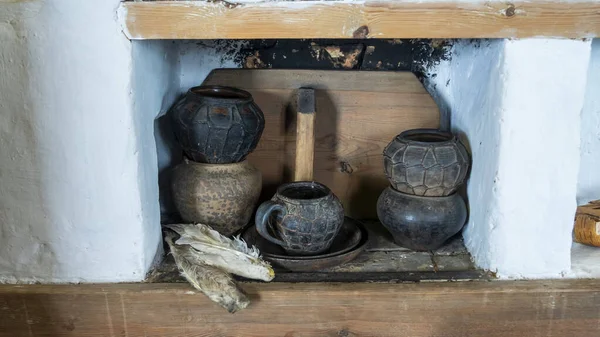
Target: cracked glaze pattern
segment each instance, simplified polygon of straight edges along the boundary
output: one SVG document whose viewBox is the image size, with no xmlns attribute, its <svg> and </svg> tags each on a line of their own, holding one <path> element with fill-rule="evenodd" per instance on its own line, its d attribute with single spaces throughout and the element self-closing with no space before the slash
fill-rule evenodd
<svg viewBox="0 0 600 337">
<path fill-rule="evenodd" d="M 417 129 L 403 132 L 390 142 L 384 150 L 384 164 L 385 172 L 393 188 L 404 193 L 421 196 L 447 196 L 453 193 L 465 180 L 469 167 L 469 156 L 463 144 L 452 134 L 440 131 L 427 129 Z"/>
</svg>

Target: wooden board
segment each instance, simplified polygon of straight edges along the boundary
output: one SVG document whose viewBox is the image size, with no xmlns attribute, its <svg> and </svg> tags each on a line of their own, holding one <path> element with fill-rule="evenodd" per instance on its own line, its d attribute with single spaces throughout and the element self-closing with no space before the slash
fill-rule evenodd
<svg viewBox="0 0 600 337">
<path fill-rule="evenodd" d="M 549 336 L 600 337 L 600 280 L 556 280 L 550 281 L 435 282 L 418 284 L 310 283 L 242 284 L 252 301 L 248 308 L 235 314 L 229 314 L 185 283 L 173 284 L 24 285 L 0 285 L 0 337 L 38 336 L 159 336 L 163 337 L 220 336 L 243 337 L 298 336 L 362 336 L 457 337 L 474 336 L 497 337 Z"/>
<path fill-rule="evenodd" d="M 439 126 L 439 111 L 436 104 L 415 76 L 409 72 L 314 71 L 310 70 L 268 70 L 222 69 L 213 71 L 203 84 L 235 86 L 250 91 L 265 115 L 265 129 L 257 149 L 248 158 L 251 163 L 260 169 L 263 175 L 263 198 L 270 198 L 281 183 L 293 180 L 295 162 L 296 112 L 296 92 L 299 87 L 312 87 L 316 89 L 316 109 L 314 179 L 328 186 L 342 201 L 348 215 L 357 218 L 376 218 L 376 200 L 388 183 L 384 173 L 382 152 L 385 146 L 399 133 L 407 129 Z"/>
<path fill-rule="evenodd" d="M 600 36 L 600 2 L 595 0 L 555 1 L 438 1 L 383 1 L 352 2 L 316 1 L 277 1 L 246 3 L 237 3 L 233 1 L 174 1 L 122 2 L 119 12 L 125 34 L 131 39 L 228 39 L 321 38 L 512 38 L 543 37 L 585 38 Z"/>
<path fill-rule="evenodd" d="M 368 241 L 364 250 L 357 258 L 344 264 L 315 272 L 291 272 L 279 269 L 275 266 L 276 276 L 273 282 L 335 282 L 348 281 L 359 282 L 396 280 L 401 282 L 406 281 L 454 280 L 493 279 L 493 274 L 477 268 L 471 260 L 471 256 L 468 252 L 460 235 L 451 238 L 445 245 L 434 251 L 418 252 L 396 245 L 390 233 L 376 220 L 363 220 L 362 225 L 368 230 Z M 171 255 L 167 254 L 164 260 L 148 274 L 146 281 L 156 283 L 185 282 Z"/>
</svg>

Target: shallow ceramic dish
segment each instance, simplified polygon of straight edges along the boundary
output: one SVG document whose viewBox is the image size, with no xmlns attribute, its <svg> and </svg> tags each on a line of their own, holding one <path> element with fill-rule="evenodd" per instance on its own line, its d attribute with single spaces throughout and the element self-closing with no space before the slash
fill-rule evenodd
<svg viewBox="0 0 600 337">
<path fill-rule="evenodd" d="M 358 256 L 364 249 L 368 240 L 368 235 L 366 230 L 360 223 L 346 217 L 343 225 L 329 250 L 322 254 L 310 256 L 293 256 L 289 255 L 279 246 L 261 237 L 256 230 L 254 225 L 247 228 L 241 236 L 249 245 L 255 245 L 260 251 L 264 259 L 270 262 L 276 267 L 282 268 L 290 271 L 303 272 L 316 271 L 340 265 L 349 262 Z"/>
<path fill-rule="evenodd" d="M 310 260 L 316 257 L 323 258 L 337 255 L 345 253 L 356 247 L 361 242 L 362 232 L 354 220 L 345 217 L 344 222 L 337 235 L 334 239 L 331 247 L 326 251 L 320 254 L 314 255 L 290 255 L 280 246 L 269 241 L 262 237 L 256 230 L 254 225 L 247 229 L 242 236 L 247 242 L 252 241 L 255 246 L 259 249 L 262 255 L 276 258 L 285 259 Z"/>
</svg>

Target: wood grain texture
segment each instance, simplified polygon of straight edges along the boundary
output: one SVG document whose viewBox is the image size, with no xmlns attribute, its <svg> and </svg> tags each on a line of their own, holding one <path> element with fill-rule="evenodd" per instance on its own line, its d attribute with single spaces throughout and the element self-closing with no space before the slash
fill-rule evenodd
<svg viewBox="0 0 600 337">
<path fill-rule="evenodd" d="M 314 149 L 314 136 L 315 112 L 311 113 L 297 113 L 297 120 L 296 143 L 295 165 L 294 180 L 297 181 L 313 181 Z"/>
<path fill-rule="evenodd" d="M 281 183 L 292 181 L 295 168 L 296 134 L 296 92 L 299 87 L 315 88 L 316 102 L 315 148 L 313 171 L 315 180 L 326 185 L 340 198 L 349 216 L 356 218 L 376 218 L 376 201 L 382 191 L 389 184 L 384 174 L 382 153 L 385 146 L 399 133 L 407 129 L 428 127 L 435 128 L 439 126 L 439 108 L 415 76 L 409 72 L 314 71 L 310 70 L 270 70 L 220 69 L 212 72 L 203 84 L 212 85 L 227 85 L 241 88 L 250 92 L 265 115 L 265 129 L 256 149 L 247 159 L 263 173 L 263 199 L 271 198 Z"/>
<path fill-rule="evenodd" d="M 596 337 L 600 335 L 600 280 L 557 280 L 551 281 L 440 282 L 415 284 L 313 283 L 241 284 L 253 302 L 247 309 L 235 314 L 229 314 L 185 283 L 173 284 L 24 285 L 0 285 L 0 336 L 12 337 L 29 336 L 176 336 L 180 337 L 203 336 L 245 336 L 249 337 L 292 336 L 402 336 L 418 337 L 445 336 L 451 337 L 482 336 L 488 337 L 559 336 Z"/>
<path fill-rule="evenodd" d="M 126 35 L 131 39 L 216 39 L 299 38 L 504 38 L 549 37 L 582 38 L 600 36 L 600 2 L 593 0 L 582 1 L 483 1 L 479 2 L 463 1 L 442 2 L 374 1 L 341 2 L 317 1 L 284 1 L 251 3 L 188 1 L 123 2 L 119 11 Z"/>
</svg>

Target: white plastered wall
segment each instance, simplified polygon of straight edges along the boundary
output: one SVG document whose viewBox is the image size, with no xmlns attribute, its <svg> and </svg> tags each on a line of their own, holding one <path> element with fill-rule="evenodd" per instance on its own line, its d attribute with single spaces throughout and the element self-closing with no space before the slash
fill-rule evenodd
<svg viewBox="0 0 600 337">
<path fill-rule="evenodd" d="M 582 205 L 594 200 L 600 199 L 600 39 L 594 39 L 592 43 L 592 49 L 589 64 L 584 105 L 581 114 L 581 159 L 578 182 L 577 199 L 578 204 Z M 600 277 L 600 248 L 574 243 L 572 249 L 572 269 L 569 277 Z"/>
<path fill-rule="evenodd" d="M 216 45 L 196 46 L 195 42 L 165 41 L 130 41 L 125 38 L 117 17 L 118 1 L 88 1 L 75 4 L 66 0 L 0 2 L 0 156 L 0 282 L 109 282 L 142 280 L 151 264 L 162 255 L 157 177 L 160 173 L 162 183 L 168 184 L 168 168 L 179 159 L 179 149 L 172 149 L 172 135 L 163 116 L 184 88 L 201 83 L 211 69 L 234 65 Z"/>
<path fill-rule="evenodd" d="M 149 46 L 135 50 L 123 34 L 116 15 L 119 0 L 72 1 L 64 0 L 0 1 L 0 282 L 98 282 L 135 281 L 143 279 L 160 246 L 160 235 L 153 128 L 153 114 L 158 114 L 171 82 L 171 69 L 163 64 L 170 62 L 169 56 Z M 134 77 L 133 58 L 147 52 L 167 57 L 135 63 L 137 75 L 147 71 L 146 77 L 158 79 L 152 83 Z M 134 95 L 132 89 L 134 84 L 142 89 Z"/>
<path fill-rule="evenodd" d="M 578 197 L 578 204 L 585 204 L 590 201 L 600 199 L 600 39 L 594 39 L 592 43 L 588 72 L 584 106 L 581 115 L 581 162 L 579 174 L 577 199 Z"/>
<path fill-rule="evenodd" d="M 459 43 L 454 47 L 452 60 L 439 66 L 436 82 L 441 84 L 450 79 L 448 86 L 441 86 L 438 96 L 450 110 L 452 129 L 466 140 L 473 154 L 473 165 L 467 189 L 470 208 L 470 217 L 464 232 L 465 243 L 478 266 L 497 272 L 500 277 L 529 278 L 561 277 L 570 271 L 571 232 L 576 205 L 577 179 L 579 168 L 580 114 L 583 104 L 591 41 L 547 39 L 528 39 L 524 40 L 494 40 L 477 43 Z"/>
</svg>

